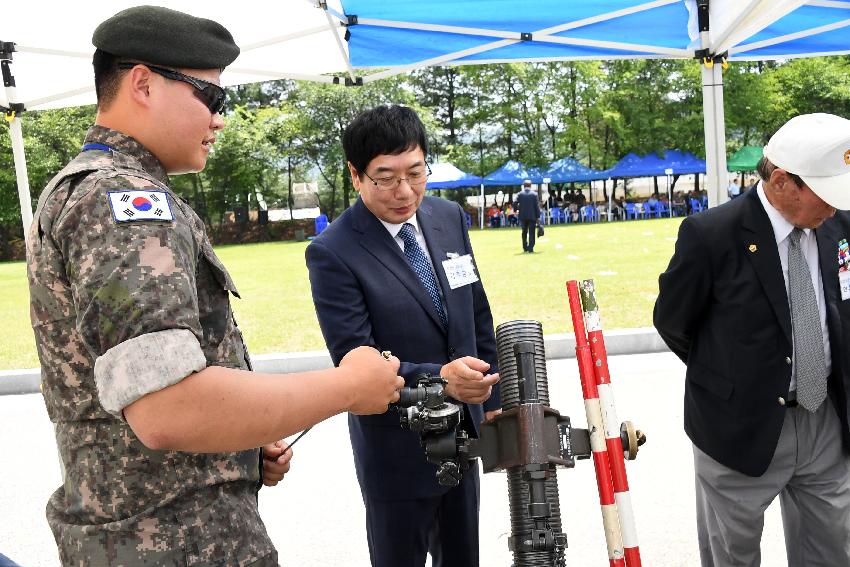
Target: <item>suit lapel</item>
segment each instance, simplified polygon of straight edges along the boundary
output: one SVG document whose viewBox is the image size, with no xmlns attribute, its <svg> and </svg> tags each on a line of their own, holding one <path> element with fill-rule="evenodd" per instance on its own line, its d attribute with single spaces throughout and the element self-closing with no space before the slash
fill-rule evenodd
<svg viewBox="0 0 850 567">
<path fill-rule="evenodd" d="M 436 312 L 430 297 L 401 250 L 384 226 L 380 222 L 363 203 L 359 198 L 352 207 L 352 228 L 361 234 L 360 244 L 365 250 L 382 264 L 400 281 L 440 328 L 442 324 Z"/>
<path fill-rule="evenodd" d="M 777 244 L 771 223 L 760 201 L 756 191 L 750 191 L 745 196 L 743 206 L 748 208 L 743 215 L 742 230 L 739 240 L 741 250 L 753 265 L 765 293 L 771 305 L 789 344 L 793 344 L 790 311 Z"/>
</svg>

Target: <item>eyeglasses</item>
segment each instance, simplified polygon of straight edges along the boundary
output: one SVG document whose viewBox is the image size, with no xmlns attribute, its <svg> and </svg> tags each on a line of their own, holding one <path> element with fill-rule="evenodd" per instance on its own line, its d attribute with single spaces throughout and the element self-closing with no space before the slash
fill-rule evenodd
<svg viewBox="0 0 850 567">
<path fill-rule="evenodd" d="M 206 81 L 193 77 L 184 74 L 174 70 L 144 63 L 120 63 L 117 68 L 123 70 L 132 68 L 140 64 L 145 66 L 153 72 L 171 80 L 181 81 L 192 85 L 195 89 L 193 92 L 196 97 L 204 103 L 212 114 L 222 113 L 226 100 L 226 92 L 222 87 Z"/>
<path fill-rule="evenodd" d="M 402 181 L 406 181 L 412 188 L 417 188 L 425 185 L 428 178 L 432 173 L 429 165 L 426 161 L 426 169 L 409 172 L 405 178 L 392 176 L 372 178 L 369 174 L 364 171 L 362 172 L 366 177 L 370 179 L 376 188 L 381 191 L 389 191 L 397 189 Z"/>
</svg>

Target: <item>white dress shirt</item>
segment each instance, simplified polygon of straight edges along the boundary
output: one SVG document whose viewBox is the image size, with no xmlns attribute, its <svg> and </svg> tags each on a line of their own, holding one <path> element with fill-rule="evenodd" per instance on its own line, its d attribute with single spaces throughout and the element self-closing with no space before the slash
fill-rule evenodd
<svg viewBox="0 0 850 567">
<path fill-rule="evenodd" d="M 820 324 L 822 330 L 825 366 L 828 374 L 831 373 L 831 356 L 829 336 L 826 320 L 826 309 L 824 292 L 819 263 L 818 247 L 814 231 L 810 229 L 803 229 L 803 234 L 800 240 L 801 251 L 809 269 L 818 307 Z M 788 278 L 788 252 L 789 242 L 788 238 L 795 227 L 785 219 L 777 209 L 768 201 L 761 183 L 757 187 L 758 196 L 771 222 L 778 249 L 786 292 L 786 298 L 790 296 Z M 796 390 L 796 379 L 795 370 L 792 371 L 790 390 Z"/>
</svg>

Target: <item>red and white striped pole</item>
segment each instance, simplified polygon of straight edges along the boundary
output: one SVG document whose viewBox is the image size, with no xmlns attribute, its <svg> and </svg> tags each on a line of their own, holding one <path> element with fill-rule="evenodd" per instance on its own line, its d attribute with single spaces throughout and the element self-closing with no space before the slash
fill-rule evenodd
<svg viewBox="0 0 850 567">
<path fill-rule="evenodd" d="M 590 438 L 590 443 L 596 474 L 610 567 L 625 567 L 623 544 L 609 461 L 609 457 L 604 436 L 604 425 L 598 392 L 594 374 L 592 357 L 585 332 L 582 309 L 577 282 L 573 280 L 567 283 L 570 308 L 576 340 L 576 352 Z"/>
<path fill-rule="evenodd" d="M 596 383 L 601 404 L 606 441 L 613 482 L 614 493 L 624 545 L 625 560 L 627 567 L 641 567 L 641 561 L 638 540 L 625 465 L 624 453 L 607 362 L 607 355 L 602 330 L 598 304 L 596 298 L 593 280 L 582 280 L 580 287 L 580 292 Z"/>
</svg>

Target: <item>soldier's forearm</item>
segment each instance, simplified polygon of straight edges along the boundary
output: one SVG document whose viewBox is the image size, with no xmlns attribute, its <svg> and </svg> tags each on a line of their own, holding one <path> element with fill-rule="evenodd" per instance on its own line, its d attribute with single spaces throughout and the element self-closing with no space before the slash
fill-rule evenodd
<svg viewBox="0 0 850 567">
<path fill-rule="evenodd" d="M 285 375 L 265 374 L 212 366 L 164 389 L 147 395 L 123 409 L 125 418 L 142 443 L 155 450 L 174 450 L 190 452 L 228 452 L 257 447 L 283 438 L 348 409 L 351 405 L 352 393 L 347 390 L 350 381 L 340 379 L 339 369 Z"/>
</svg>

